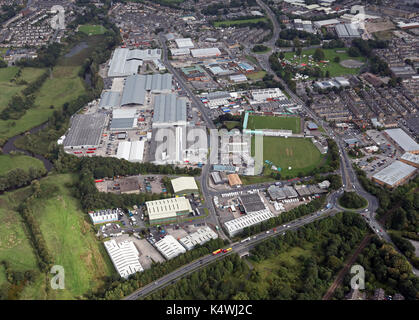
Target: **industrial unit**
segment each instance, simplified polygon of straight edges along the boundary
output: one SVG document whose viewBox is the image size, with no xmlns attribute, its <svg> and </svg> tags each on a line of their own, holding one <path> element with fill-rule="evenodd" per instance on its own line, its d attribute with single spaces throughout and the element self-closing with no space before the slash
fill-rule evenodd
<svg viewBox="0 0 419 320">
<path fill-rule="evenodd" d="M 397 129 L 389 129 L 384 131 L 385 134 L 388 139 L 399 146 L 403 151 L 404 152 L 408 152 L 416 154 L 419 154 L 419 144 L 410 137 L 406 132 L 399 128 L 395 128 Z"/>
<path fill-rule="evenodd" d="M 170 235 L 166 235 L 164 238 L 155 243 L 155 246 L 160 253 L 168 260 L 175 258 L 177 256 L 186 252 L 186 250 L 174 237 Z"/>
<path fill-rule="evenodd" d="M 240 203 L 243 207 L 246 214 L 250 214 L 252 213 L 261 211 L 266 209 L 266 207 L 261 198 L 258 192 L 257 194 L 250 194 L 242 195 L 238 198 Z"/>
<path fill-rule="evenodd" d="M 145 147 L 145 143 L 143 139 L 139 141 L 123 141 L 119 143 L 116 157 L 119 159 L 123 159 L 127 160 L 131 162 L 142 162 L 143 160 L 144 151 Z"/>
<path fill-rule="evenodd" d="M 202 245 L 212 239 L 216 239 L 218 238 L 218 234 L 212 230 L 209 226 L 205 226 L 207 227 L 200 228 L 195 231 L 197 232 L 192 233 L 187 236 L 180 239 L 179 238 L 179 242 L 188 250 L 192 249 L 197 245 Z"/>
<path fill-rule="evenodd" d="M 105 126 L 107 120 L 107 116 L 103 113 L 95 113 L 93 114 L 76 114 L 71 120 L 71 126 L 63 142 L 64 149 L 82 149 L 93 148 L 98 147 L 101 138 L 102 132 Z"/>
<path fill-rule="evenodd" d="M 196 194 L 199 190 L 194 177 L 181 177 L 170 180 L 172 185 L 173 189 L 173 190 L 176 195 L 183 195 L 195 193 Z"/>
<path fill-rule="evenodd" d="M 170 222 L 174 221 L 179 217 L 187 216 L 193 211 L 189 200 L 184 197 L 175 197 L 177 198 L 172 198 L 145 202 L 149 218 L 150 224 Z"/>
<path fill-rule="evenodd" d="M 123 211 L 120 209 L 107 209 L 105 210 L 100 210 L 96 212 L 90 212 L 88 213 L 93 223 L 94 224 L 98 224 L 116 221 L 118 221 L 118 215 Z"/>
<path fill-rule="evenodd" d="M 376 182 L 381 185 L 391 188 L 397 187 L 405 182 L 415 174 L 418 169 L 414 167 L 400 161 L 395 161 L 390 165 L 385 168 L 372 176 L 372 180 Z"/>
<path fill-rule="evenodd" d="M 241 232 L 244 228 L 252 226 L 260 223 L 274 217 L 273 213 L 269 209 L 265 209 L 260 211 L 254 212 L 226 222 L 224 224 L 230 236 L 231 237 Z"/>
<path fill-rule="evenodd" d="M 186 105 L 186 99 L 177 97 L 175 94 L 160 94 L 155 97 L 154 107 L 153 124 L 152 123 L 153 128 L 158 127 L 169 127 L 177 125 L 181 125 L 185 126 L 187 124 Z"/>
<path fill-rule="evenodd" d="M 415 154 L 407 152 L 401 156 L 400 161 L 401 161 L 409 165 L 413 166 L 417 168 L 419 168 L 419 154 Z"/>
<path fill-rule="evenodd" d="M 133 274 L 137 272 L 141 272 L 144 270 L 139 261 L 139 253 L 137 249 L 132 241 L 125 241 L 118 243 L 114 240 L 104 242 L 104 245 L 117 271 L 121 277 L 126 278 Z"/>
</svg>

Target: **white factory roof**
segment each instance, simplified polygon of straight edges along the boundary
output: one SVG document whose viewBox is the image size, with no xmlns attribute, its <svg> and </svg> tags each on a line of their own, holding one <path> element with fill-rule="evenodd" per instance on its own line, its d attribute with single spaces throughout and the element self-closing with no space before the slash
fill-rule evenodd
<svg viewBox="0 0 419 320">
<path fill-rule="evenodd" d="M 230 81 L 237 82 L 247 81 L 247 77 L 243 74 L 240 74 L 236 75 L 231 75 L 230 77 Z"/>
<path fill-rule="evenodd" d="M 218 56 L 222 54 L 218 48 L 203 48 L 201 49 L 195 49 L 191 50 L 191 53 L 193 57 L 203 57 Z"/>
<path fill-rule="evenodd" d="M 112 117 L 113 119 L 124 118 L 135 118 L 137 111 L 136 109 L 126 108 L 128 109 L 120 108 L 116 108 L 118 109 L 113 109 L 112 113 Z"/>
<path fill-rule="evenodd" d="M 325 20 L 317 21 L 313 22 L 316 27 L 320 28 L 324 26 L 331 25 L 340 24 L 341 22 L 339 20 L 335 19 L 329 19 Z"/>
<path fill-rule="evenodd" d="M 279 88 L 269 88 L 265 89 L 262 89 L 252 90 L 251 93 L 254 100 L 258 100 L 258 101 L 267 99 L 268 98 L 285 97 L 285 96 Z"/>
<path fill-rule="evenodd" d="M 143 160 L 144 148 L 144 141 L 142 140 L 140 141 L 123 141 L 118 144 L 118 148 L 116 157 L 119 159 L 123 159 L 127 160 L 131 162 L 140 162 Z"/>
<path fill-rule="evenodd" d="M 186 252 L 186 250 L 174 237 L 170 235 L 166 235 L 164 238 L 157 242 L 155 244 L 156 247 L 163 256 L 168 260 L 174 258 L 179 255 Z"/>
<path fill-rule="evenodd" d="M 187 55 L 191 54 L 190 53 L 190 49 L 188 48 L 174 48 L 170 49 L 172 56 Z"/>
<path fill-rule="evenodd" d="M 193 48 L 194 46 L 193 42 L 192 42 L 191 38 L 177 38 L 179 39 L 175 39 L 176 45 L 177 43 L 178 48 Z"/>
<path fill-rule="evenodd" d="M 129 241 L 118 243 L 114 240 L 104 242 L 104 245 L 116 269 L 122 278 L 126 278 L 130 275 L 144 270 L 139 261 L 139 254 L 133 242 Z"/>
<path fill-rule="evenodd" d="M 180 177 L 171 180 L 172 186 L 175 193 L 181 192 L 185 190 L 198 190 L 198 187 L 194 178 L 195 177 Z"/>
<path fill-rule="evenodd" d="M 146 49 L 146 50 L 122 48 L 116 48 L 109 63 L 108 77 L 119 77 L 137 74 L 139 65 L 142 65 L 143 61 L 149 61 L 161 58 L 161 49 Z"/>
<path fill-rule="evenodd" d="M 175 197 L 177 198 L 162 199 L 160 200 L 148 201 L 144 204 L 146 204 L 147 210 L 150 220 L 162 219 L 176 217 L 177 212 L 187 211 L 192 212 L 192 208 L 190 204 L 189 200 L 184 197 Z"/>
<path fill-rule="evenodd" d="M 419 144 L 414 141 L 406 132 L 399 128 L 395 128 L 397 129 L 391 129 L 385 130 L 385 133 L 393 140 L 406 152 L 419 151 Z"/>
<path fill-rule="evenodd" d="M 382 182 L 390 186 L 397 184 L 401 180 L 407 177 L 413 173 L 417 169 L 414 167 L 404 163 L 400 161 L 395 161 L 390 165 L 385 168 L 374 175 L 373 174 L 373 178 Z"/>
<path fill-rule="evenodd" d="M 189 250 L 193 249 L 196 245 L 201 245 L 211 240 L 212 239 L 216 239 L 218 238 L 218 234 L 211 229 L 210 227 L 206 226 L 207 227 L 200 228 L 195 231 L 197 232 L 192 233 L 187 236 L 180 239 L 179 240 L 180 243 L 188 250 Z"/>
<path fill-rule="evenodd" d="M 244 215 L 238 218 L 228 221 L 224 223 L 226 228 L 230 235 L 233 235 L 241 232 L 244 228 L 263 222 L 275 216 L 272 213 L 269 209 L 265 209 L 260 211 L 254 212 L 250 214 Z"/>
<path fill-rule="evenodd" d="M 401 156 L 401 159 L 408 161 L 415 164 L 419 165 L 419 154 L 414 154 L 407 152 Z"/>
</svg>

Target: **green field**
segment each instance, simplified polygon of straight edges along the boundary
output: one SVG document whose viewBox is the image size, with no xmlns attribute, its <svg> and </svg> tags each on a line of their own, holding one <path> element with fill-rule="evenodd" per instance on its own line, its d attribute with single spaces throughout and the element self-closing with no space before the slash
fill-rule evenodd
<svg viewBox="0 0 419 320">
<path fill-rule="evenodd" d="M 19 93 L 25 88 L 25 84 L 18 84 L 15 82 L 10 82 L 17 74 L 20 68 L 16 67 L 8 67 L 6 68 L 0 68 L 0 112 L 7 107 L 8 102 L 14 95 Z M 18 77 L 18 82 L 23 81 L 30 82 L 41 76 L 45 69 L 27 68 L 23 68 L 22 72 L 20 77 Z"/>
<path fill-rule="evenodd" d="M 256 129 L 275 129 L 292 130 L 293 133 L 300 133 L 301 130 L 300 125 L 300 117 L 285 117 L 263 116 L 259 116 L 249 115 L 248 123 L 247 125 L 247 129 L 255 130 Z"/>
<path fill-rule="evenodd" d="M 241 20 L 232 20 L 216 21 L 215 20 L 214 25 L 215 27 L 230 26 L 234 26 L 249 23 L 257 23 L 261 21 L 267 21 L 269 20 L 265 17 L 259 17 L 261 18 L 256 18 Z"/>
<path fill-rule="evenodd" d="M 9 171 L 17 168 L 28 169 L 29 167 L 38 168 L 43 168 L 44 165 L 43 165 L 42 161 L 32 157 L 24 155 L 0 155 L 0 176 L 5 174 Z"/>
<path fill-rule="evenodd" d="M 60 109 L 64 103 L 76 98 L 85 91 L 82 79 L 78 75 L 79 68 L 68 66 L 55 66 L 50 78 L 46 80 L 40 90 L 36 93 L 35 108 L 29 109 L 20 119 L 16 120 L 11 119 L 7 120 L 0 120 L 0 139 L 7 139 L 15 135 L 26 131 L 44 122 L 53 114 L 54 110 Z"/>
<path fill-rule="evenodd" d="M 247 78 L 251 80 L 259 80 L 261 79 L 266 75 L 266 71 L 261 70 L 261 71 L 254 72 L 252 73 L 246 74 Z"/>
<path fill-rule="evenodd" d="M 310 139 L 302 138 L 265 137 L 263 139 L 263 160 L 269 160 L 276 166 L 282 169 L 280 173 L 282 177 L 294 177 L 300 174 L 300 173 L 304 175 L 310 172 L 321 164 L 323 157 L 318 149 L 313 144 Z M 268 175 L 272 172 L 270 168 L 266 167 L 265 166 L 264 175 Z M 252 137 L 252 156 L 254 153 L 254 137 Z"/>
<path fill-rule="evenodd" d="M 87 218 L 87 214 L 82 211 L 78 200 L 72 196 L 67 186 L 74 182 L 75 176 L 67 175 L 52 175 L 41 180 L 41 184 L 52 185 L 58 188 L 55 194 L 46 199 L 35 200 L 32 204 L 33 214 L 38 222 L 49 251 L 55 264 L 64 266 L 65 272 L 65 290 L 46 290 L 46 285 L 49 285 L 48 275 L 40 275 L 35 283 L 25 287 L 22 292 L 21 299 L 74 299 L 97 288 L 103 284 L 103 277 L 113 275 L 115 271 L 102 243 L 96 239 L 92 226 Z M 19 214 L 14 210 L 14 206 L 18 204 L 17 200 L 11 201 L 1 201 L 5 199 L 19 199 L 27 195 L 29 188 L 23 188 L 0 197 L 0 218 L 2 222 L 0 226 L 2 243 L 9 246 L 8 250 L 0 251 L 0 260 L 4 258 L 17 262 L 12 265 L 25 269 L 34 268 L 35 264 L 31 247 L 27 245 L 28 241 L 23 231 L 24 227 L 18 220 Z M 19 245 L 12 253 L 11 248 L 15 248 L 18 241 Z M 8 224 L 8 219 L 16 219 Z"/>
<path fill-rule="evenodd" d="M 323 49 L 325 56 L 325 60 L 328 60 L 329 62 L 325 64 L 319 63 L 320 67 L 323 72 L 329 71 L 331 77 L 341 76 L 347 74 L 358 74 L 360 69 L 361 68 L 347 68 L 342 66 L 338 63 L 334 62 L 334 58 L 338 56 L 341 62 L 348 59 L 362 61 L 366 61 L 365 57 L 350 57 L 347 53 L 347 49 L 343 48 L 339 48 L 335 49 Z M 294 64 L 299 65 L 302 63 L 308 64 L 309 60 L 308 55 L 314 55 L 315 49 L 308 49 L 302 51 L 301 57 L 294 57 L 295 53 L 293 52 L 289 52 L 285 53 L 285 59 L 289 60 Z M 339 51 L 346 51 L 344 52 L 337 52 Z"/>
<path fill-rule="evenodd" d="M 235 128 L 239 128 L 240 130 L 241 126 L 241 122 L 239 121 L 224 121 L 223 123 L 229 131 L 230 130 L 231 130 Z"/>
<path fill-rule="evenodd" d="M 106 28 L 101 25 L 94 25 L 84 24 L 86 25 L 81 25 L 78 30 L 90 36 L 91 35 L 100 35 L 105 33 L 106 32 Z"/>
</svg>

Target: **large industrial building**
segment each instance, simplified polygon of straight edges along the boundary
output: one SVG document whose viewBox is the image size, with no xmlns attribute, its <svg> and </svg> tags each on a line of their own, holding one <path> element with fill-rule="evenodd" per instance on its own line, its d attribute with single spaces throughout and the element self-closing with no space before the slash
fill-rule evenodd
<svg viewBox="0 0 419 320">
<path fill-rule="evenodd" d="M 254 194 L 250 194 L 242 195 L 238 198 L 240 203 L 243 207 L 246 214 L 250 214 L 252 213 L 261 211 L 266 209 L 266 207 L 261 198 L 258 192 Z"/>
<path fill-rule="evenodd" d="M 279 88 L 268 88 L 266 89 L 262 89 L 252 90 L 251 93 L 253 100 L 260 102 L 260 101 L 264 101 L 268 99 L 280 99 L 284 98 L 285 100 L 286 96 L 283 93 Z"/>
<path fill-rule="evenodd" d="M 401 161 L 409 165 L 413 166 L 417 168 L 419 168 L 419 154 L 407 153 L 406 153 L 401 156 L 400 161 Z"/>
<path fill-rule="evenodd" d="M 94 113 L 90 114 L 76 114 L 71 120 L 71 126 L 63 142 L 64 149 L 78 149 L 95 148 L 99 146 L 102 132 L 106 124 L 107 118 L 106 114 L 100 113 Z"/>
<path fill-rule="evenodd" d="M 186 250 L 174 237 L 170 235 L 166 235 L 164 238 L 155 243 L 155 246 L 160 253 L 168 260 L 175 258 L 177 256 L 186 252 Z"/>
<path fill-rule="evenodd" d="M 104 242 L 104 245 L 117 271 L 121 277 L 126 278 L 133 274 L 137 272 L 141 272 L 144 270 L 139 261 L 139 253 L 137 249 L 132 241 L 126 241 L 118 243 L 114 240 Z"/>
<path fill-rule="evenodd" d="M 191 39 L 192 38 L 177 38 L 179 39 L 175 39 L 176 44 L 179 49 L 183 49 L 186 48 L 191 49 L 189 48 L 194 48 L 194 45 Z"/>
<path fill-rule="evenodd" d="M 359 25 L 352 23 L 348 23 L 346 24 L 339 24 L 335 26 L 335 30 L 339 38 L 357 38 L 361 37 L 361 35 L 358 29 Z"/>
<path fill-rule="evenodd" d="M 90 212 L 88 213 L 94 225 L 95 224 L 107 223 L 109 222 L 118 221 L 118 214 L 122 212 L 120 209 L 107 209 L 105 210 L 100 210 L 96 212 Z"/>
<path fill-rule="evenodd" d="M 372 176 L 372 180 L 376 182 L 381 185 L 391 188 L 393 188 L 404 183 L 409 179 L 416 173 L 417 169 L 414 167 L 400 161 L 395 161 L 390 165 L 385 168 Z"/>
<path fill-rule="evenodd" d="M 123 159 L 127 160 L 131 162 L 142 162 L 144 153 L 145 144 L 144 140 L 139 140 L 141 141 L 123 141 L 118 144 L 117 155 L 115 156 L 119 159 Z"/>
<path fill-rule="evenodd" d="M 164 74 L 140 75 L 134 75 L 127 77 L 122 95 L 120 106 L 129 105 L 144 105 L 146 98 L 146 92 L 155 93 L 167 93 L 171 92 L 173 88 L 172 83 L 173 74 L 168 73 Z"/>
<path fill-rule="evenodd" d="M 187 236 L 180 239 L 179 238 L 179 242 L 188 250 L 189 250 L 193 249 L 196 245 L 202 245 L 212 239 L 216 239 L 218 238 L 218 234 L 211 229 L 211 228 L 207 226 L 197 229 L 196 232 L 192 233 Z"/>
<path fill-rule="evenodd" d="M 395 128 L 397 129 L 389 129 L 384 131 L 385 135 L 389 138 L 390 141 L 398 145 L 400 149 L 404 152 L 408 152 L 416 154 L 419 154 L 419 144 L 409 136 L 406 132 L 399 128 Z"/>
<path fill-rule="evenodd" d="M 138 69 L 143 63 L 143 61 L 152 61 L 161 58 L 161 49 L 148 49 L 144 50 L 136 49 L 120 48 L 116 48 L 109 63 L 108 77 L 123 77 L 131 75 L 134 75 L 138 73 Z"/>
<path fill-rule="evenodd" d="M 155 96 L 154 106 L 153 125 L 152 123 L 153 128 L 160 127 L 185 126 L 187 124 L 186 105 L 186 99 L 177 97 L 176 94 L 170 93 L 172 94 L 163 94 Z"/>
<path fill-rule="evenodd" d="M 194 49 L 190 50 L 191 54 L 194 58 L 204 58 L 209 57 L 220 56 L 221 54 L 220 50 L 217 48 L 202 48 L 200 49 Z"/>
<path fill-rule="evenodd" d="M 106 109 L 111 109 L 116 108 L 120 106 L 121 97 L 121 93 L 116 91 L 104 91 L 101 96 L 99 104 L 99 108 Z"/>
<path fill-rule="evenodd" d="M 194 194 L 198 193 L 199 190 L 194 177 L 181 177 L 170 180 L 172 185 L 173 189 L 173 190 L 176 195 L 183 195 L 190 194 L 194 193 Z"/>
<path fill-rule="evenodd" d="M 250 214 L 244 215 L 232 220 L 225 222 L 224 224 L 228 233 L 229 233 L 230 237 L 234 236 L 243 231 L 247 227 L 258 224 L 269 219 L 275 217 L 269 209 L 262 209 L 264 210 L 257 211 Z"/>
<path fill-rule="evenodd" d="M 138 119 L 136 118 L 137 110 L 135 109 L 123 109 L 117 108 L 119 109 L 114 109 L 112 113 L 112 118 L 110 124 L 110 130 L 113 131 L 126 130 L 130 130 L 136 127 Z"/>
<path fill-rule="evenodd" d="M 175 197 L 177 198 L 172 198 L 152 201 L 148 201 L 145 203 L 147 208 L 150 224 L 170 222 L 174 221 L 179 217 L 185 216 L 189 215 L 193 211 L 189 200 L 184 197 Z"/>
</svg>

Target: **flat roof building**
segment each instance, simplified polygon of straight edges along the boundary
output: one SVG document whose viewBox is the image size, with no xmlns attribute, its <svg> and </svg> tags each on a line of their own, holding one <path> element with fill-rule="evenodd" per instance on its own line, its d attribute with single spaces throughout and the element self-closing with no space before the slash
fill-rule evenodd
<svg viewBox="0 0 419 320">
<path fill-rule="evenodd" d="M 228 221 L 224 223 L 226 229 L 230 236 L 231 237 L 236 235 L 243 231 L 247 227 L 258 224 L 269 219 L 275 217 L 269 209 L 266 209 L 249 214 L 241 216 L 238 218 Z"/>
<path fill-rule="evenodd" d="M 386 135 L 389 139 L 400 147 L 403 151 L 404 152 L 410 152 L 415 154 L 419 154 L 419 144 L 409 136 L 406 132 L 399 128 L 395 128 L 397 129 L 389 129 L 384 131 Z"/>
<path fill-rule="evenodd" d="M 148 49 L 144 50 L 136 49 L 120 48 L 114 49 L 114 51 L 111 59 L 109 63 L 108 77 L 123 77 L 136 74 L 138 73 L 138 69 L 143 63 L 143 61 L 150 61 L 161 58 L 161 49 Z"/>
<path fill-rule="evenodd" d="M 150 224 L 157 223 L 161 223 L 175 221 L 179 217 L 184 216 L 189 214 L 193 211 L 191 206 L 189 200 L 184 197 L 175 197 L 177 198 L 172 198 L 152 201 L 148 201 L 145 203 L 147 208 Z"/>
<path fill-rule="evenodd" d="M 189 250 L 193 249 L 196 245 L 202 245 L 207 242 L 213 239 L 217 239 L 218 238 L 218 234 L 212 230 L 209 226 L 204 226 L 206 227 L 199 228 L 195 231 L 197 232 L 192 233 L 187 236 L 180 239 L 179 238 L 179 242 L 188 250 Z"/>
<path fill-rule="evenodd" d="M 228 177 L 229 185 L 232 186 L 242 185 L 242 182 L 240 178 L 237 173 L 236 175 L 235 173 L 233 174 L 229 174 Z"/>
<path fill-rule="evenodd" d="M 63 142 L 64 149 L 72 149 L 83 148 L 98 147 L 101 139 L 102 133 L 106 123 L 107 117 L 104 113 L 92 113 L 88 114 L 77 114 L 72 117 L 71 122 L 71 126 Z"/>
<path fill-rule="evenodd" d="M 207 57 L 220 56 L 221 54 L 220 50 L 217 48 L 203 48 L 201 49 L 192 49 L 191 51 L 191 55 L 195 58 L 202 58 Z"/>
<path fill-rule="evenodd" d="M 400 161 L 396 161 L 391 164 L 382 170 L 372 176 L 372 180 L 382 185 L 392 188 L 396 187 L 404 183 L 416 173 L 417 169 L 414 167 Z"/>
<path fill-rule="evenodd" d="M 407 153 L 406 153 L 401 156 L 400 161 L 401 161 L 409 165 L 413 166 L 417 168 L 419 168 L 419 154 Z"/>
<path fill-rule="evenodd" d="M 254 194 L 250 194 L 242 195 L 239 198 L 240 203 L 243 207 L 246 213 L 248 214 L 266 209 L 266 207 L 261 198 L 258 192 Z"/>
<path fill-rule="evenodd" d="M 188 48 L 188 49 L 193 48 L 194 48 L 194 45 L 191 39 L 192 38 L 177 38 L 179 39 L 175 39 L 176 44 L 179 49 Z"/>
<path fill-rule="evenodd" d="M 139 254 L 137 249 L 132 241 L 125 241 L 118 243 L 114 240 L 104 242 L 104 245 L 117 271 L 121 277 L 126 278 L 133 274 L 137 272 L 141 272 L 144 270 L 139 261 Z"/>
<path fill-rule="evenodd" d="M 177 256 L 186 252 L 186 250 L 174 237 L 170 235 L 166 235 L 164 238 L 159 241 L 155 243 L 155 246 L 160 253 L 168 260 L 175 258 Z"/>
<path fill-rule="evenodd" d="M 186 104 L 186 100 L 181 97 L 177 97 L 176 94 L 162 94 L 155 97 L 154 106 L 153 122 L 152 124 L 153 128 L 156 127 L 172 126 L 177 125 L 187 125 Z"/>
<path fill-rule="evenodd" d="M 199 190 L 194 177 L 180 177 L 171 180 L 171 185 L 172 183 L 173 190 L 176 195 L 185 194 L 197 193 Z"/>
</svg>

